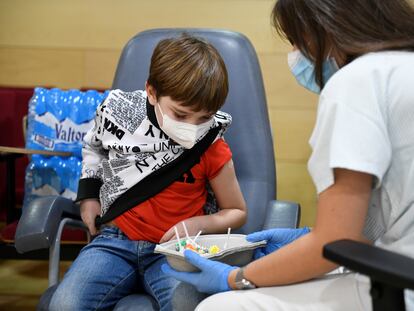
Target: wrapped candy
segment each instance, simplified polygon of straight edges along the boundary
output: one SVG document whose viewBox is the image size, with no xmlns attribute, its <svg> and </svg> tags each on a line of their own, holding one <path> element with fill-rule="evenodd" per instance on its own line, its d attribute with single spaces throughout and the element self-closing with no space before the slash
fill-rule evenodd
<svg viewBox="0 0 414 311">
<path fill-rule="evenodd" d="M 176 251 L 180 252 L 184 252 L 184 250 L 190 250 L 195 252 L 201 255 L 216 254 L 220 252 L 220 248 L 216 245 L 213 245 L 209 247 L 204 247 L 196 243 L 197 238 L 200 236 L 201 232 L 200 230 L 194 239 L 190 238 L 185 224 L 186 223 L 182 222 L 183 227 L 186 237 L 185 239 L 180 239 L 177 227 L 175 226 L 174 225 L 174 229 L 177 241 L 178 241 L 175 245 L 175 247 Z M 229 227 L 228 234 L 228 238 L 230 233 L 230 229 Z M 224 248 L 226 248 L 227 242 L 227 240 L 225 246 Z"/>
<path fill-rule="evenodd" d="M 195 252 L 201 255 L 213 254 L 217 254 L 220 250 L 220 249 L 217 245 L 213 245 L 209 247 L 205 247 L 198 244 L 193 241 L 194 240 L 188 239 L 181 239 L 179 243 L 177 242 L 175 245 L 175 250 L 180 252 L 184 252 L 184 250 L 190 250 Z"/>
</svg>

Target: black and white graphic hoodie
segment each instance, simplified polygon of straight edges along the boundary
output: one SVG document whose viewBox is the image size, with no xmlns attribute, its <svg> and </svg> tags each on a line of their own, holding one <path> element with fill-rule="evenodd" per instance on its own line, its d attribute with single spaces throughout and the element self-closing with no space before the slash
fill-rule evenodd
<svg viewBox="0 0 414 311">
<path fill-rule="evenodd" d="M 149 104 L 145 91 L 124 92 L 120 90 L 115 90 L 110 92 L 107 98 L 97 108 L 94 127 L 86 134 L 82 151 L 82 173 L 79 185 L 77 201 L 89 198 L 99 198 L 101 203 L 101 216 L 105 214 L 117 198 L 121 196 L 129 189 L 138 183 L 145 177 L 179 157 L 185 149 L 171 140 L 159 127 L 153 106 Z M 231 116 L 225 112 L 219 111 L 215 115 L 212 127 L 222 126 L 216 138 L 221 137 L 231 122 Z M 199 138 L 200 141 L 204 136 Z"/>
</svg>

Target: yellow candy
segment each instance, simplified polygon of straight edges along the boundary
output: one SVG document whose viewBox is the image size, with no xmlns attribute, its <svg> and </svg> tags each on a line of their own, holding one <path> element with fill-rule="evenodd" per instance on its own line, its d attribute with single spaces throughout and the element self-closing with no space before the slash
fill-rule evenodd
<svg viewBox="0 0 414 311">
<path fill-rule="evenodd" d="M 209 248 L 209 253 L 212 254 L 217 254 L 220 250 L 220 248 L 216 245 L 214 245 Z"/>
</svg>

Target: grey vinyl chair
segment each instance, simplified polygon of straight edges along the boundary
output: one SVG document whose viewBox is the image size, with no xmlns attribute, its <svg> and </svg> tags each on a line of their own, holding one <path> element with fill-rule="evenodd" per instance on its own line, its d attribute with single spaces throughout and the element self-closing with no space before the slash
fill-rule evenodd
<svg viewBox="0 0 414 311">
<path fill-rule="evenodd" d="M 276 175 L 273 143 L 262 76 L 256 53 L 250 41 L 242 34 L 225 30 L 205 29 L 154 29 L 139 33 L 129 41 L 124 48 L 118 64 L 112 88 L 130 91 L 144 88 L 148 76 L 150 59 L 155 45 L 162 39 L 179 35 L 184 32 L 203 38 L 215 46 L 222 56 L 227 66 L 229 77 L 229 95 L 222 109 L 232 115 L 233 122 L 225 137 L 231 148 L 237 177 L 249 210 L 247 223 L 237 232 L 246 234 L 265 229 L 278 227 L 293 228 L 297 227 L 300 219 L 300 206 L 294 202 L 276 201 Z M 63 228 L 62 221 L 74 226 L 82 226 L 79 220 L 79 208 L 71 202 L 59 197 L 47 197 L 25 208 L 16 233 L 16 247 L 19 252 L 24 252 L 38 248 L 50 247 L 50 272 L 51 286 L 43 296 L 38 309 L 46 309 L 57 282 L 57 264 L 59 252 L 59 234 Z M 195 306 L 204 296 L 198 293 L 191 286 L 183 284 L 174 296 L 174 307 L 178 310 L 193 310 Z M 124 298 L 116 305 L 115 310 L 139 310 L 156 310 L 156 303 L 150 296 L 143 294 L 134 294 Z M 179 301 L 180 291 L 193 292 L 194 301 Z"/>
</svg>

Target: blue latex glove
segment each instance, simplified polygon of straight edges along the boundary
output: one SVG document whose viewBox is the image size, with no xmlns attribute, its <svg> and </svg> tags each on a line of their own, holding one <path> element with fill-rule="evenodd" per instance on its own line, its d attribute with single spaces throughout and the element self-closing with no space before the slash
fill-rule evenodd
<svg viewBox="0 0 414 311">
<path fill-rule="evenodd" d="M 256 249 L 254 254 L 254 258 L 257 259 L 267 255 L 292 242 L 302 236 L 310 232 L 310 230 L 307 226 L 303 228 L 295 229 L 271 229 L 253 233 L 248 235 L 246 238 L 247 241 L 252 242 L 256 242 L 265 240 L 267 241 L 267 245 L 263 247 Z"/>
<path fill-rule="evenodd" d="M 228 276 L 231 271 L 238 268 L 220 262 L 211 260 L 204 258 L 192 251 L 186 250 L 184 254 L 186 261 L 199 268 L 202 272 L 180 272 L 175 270 L 168 264 L 164 264 L 160 267 L 164 273 L 181 281 L 189 283 L 196 287 L 199 292 L 212 294 L 231 290 L 228 283 Z"/>
</svg>

